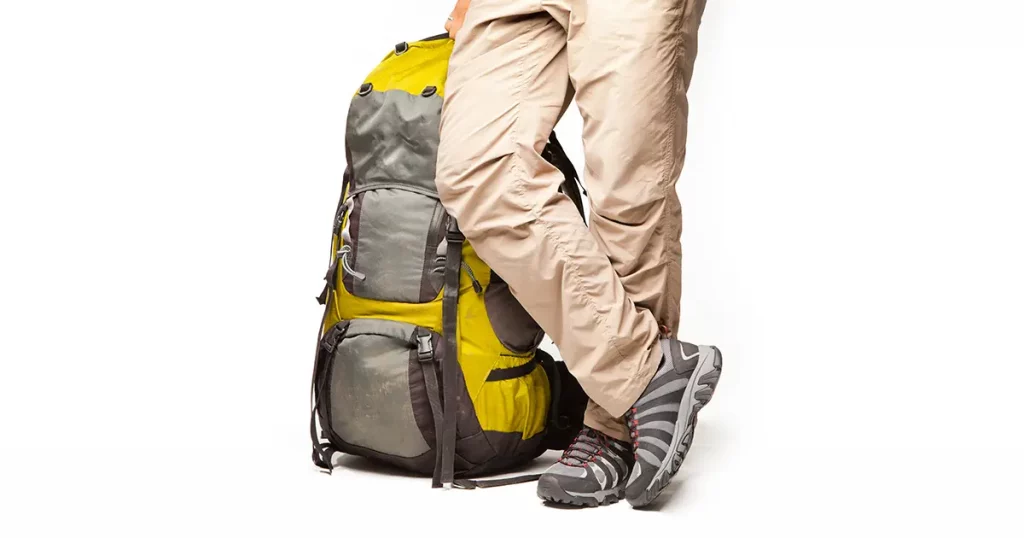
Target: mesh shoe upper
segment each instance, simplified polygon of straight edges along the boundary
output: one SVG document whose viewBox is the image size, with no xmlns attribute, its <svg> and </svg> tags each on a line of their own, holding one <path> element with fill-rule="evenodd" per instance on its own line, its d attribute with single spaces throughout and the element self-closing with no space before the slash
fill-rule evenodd
<svg viewBox="0 0 1024 538">
<path fill-rule="evenodd" d="M 544 472 L 541 480 L 555 480 L 560 489 L 570 496 L 597 498 L 601 502 L 609 493 L 622 489 L 632 467 L 633 457 L 629 443 L 616 440 L 589 427 L 583 427 L 571 445 L 564 451 L 558 462 Z"/>
</svg>

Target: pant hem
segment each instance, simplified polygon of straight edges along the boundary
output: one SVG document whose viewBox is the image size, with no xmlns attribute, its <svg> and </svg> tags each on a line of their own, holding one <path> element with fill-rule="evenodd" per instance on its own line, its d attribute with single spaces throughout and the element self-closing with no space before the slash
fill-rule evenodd
<svg viewBox="0 0 1024 538">
<path fill-rule="evenodd" d="M 635 375 L 621 391 L 621 394 L 611 398 L 602 398 L 603 401 L 597 404 L 611 416 L 621 419 L 630 408 L 639 400 L 645 389 L 649 386 L 661 363 L 662 353 L 659 338 L 652 346 L 645 363 L 640 366 L 642 370 Z M 603 425 L 592 423 L 585 417 L 584 424 L 613 437 L 620 438 L 622 432 L 613 432 Z"/>
</svg>

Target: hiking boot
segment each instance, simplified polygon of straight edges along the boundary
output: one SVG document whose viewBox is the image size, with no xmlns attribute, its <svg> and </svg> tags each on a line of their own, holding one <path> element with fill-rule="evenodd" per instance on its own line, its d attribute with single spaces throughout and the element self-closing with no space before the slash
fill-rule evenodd
<svg viewBox="0 0 1024 538">
<path fill-rule="evenodd" d="M 661 342 L 663 357 L 659 369 L 639 399 L 626 414 L 627 425 L 630 430 L 636 462 L 626 486 L 626 499 L 633 507 L 640 507 L 649 504 L 659 495 L 679 469 L 691 444 L 698 411 L 708 403 L 718 382 L 722 365 L 722 355 L 715 346 L 699 346 L 664 338 Z"/>
<path fill-rule="evenodd" d="M 633 456 L 629 443 L 617 440 L 586 426 L 577 435 L 573 442 L 563 453 L 558 462 L 544 472 L 538 481 L 538 497 L 551 502 L 591 507 L 615 503 L 624 496 L 626 479 L 633 464 Z"/>
</svg>

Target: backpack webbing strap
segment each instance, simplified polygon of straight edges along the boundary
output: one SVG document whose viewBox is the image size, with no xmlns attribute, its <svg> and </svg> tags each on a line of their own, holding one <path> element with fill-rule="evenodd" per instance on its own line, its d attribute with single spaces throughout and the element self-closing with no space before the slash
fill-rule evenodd
<svg viewBox="0 0 1024 538">
<path fill-rule="evenodd" d="M 334 246 L 334 236 L 341 237 L 342 224 L 346 215 L 346 206 L 345 202 L 348 196 L 348 192 L 351 181 L 351 172 L 347 167 L 343 174 L 341 193 L 336 209 L 332 232 L 330 262 L 328 270 L 324 278 L 325 284 L 320 295 L 316 299 L 319 304 L 326 307 L 330 296 L 330 292 L 334 291 L 336 283 L 339 258 Z M 323 320 L 321 326 L 321 332 L 323 329 Z"/>
<path fill-rule="evenodd" d="M 310 434 L 312 446 L 312 460 L 314 464 L 328 474 L 332 473 L 332 457 L 338 451 L 328 442 L 322 442 L 317 433 L 317 417 L 320 398 L 324 392 L 327 384 L 327 374 L 329 360 L 337 344 L 344 336 L 348 327 L 348 323 L 339 323 L 333 327 L 318 340 L 311 384 L 311 403 Z M 320 332 L 322 333 L 327 314 L 326 310 L 320 326 Z"/>
<path fill-rule="evenodd" d="M 535 353 L 535 361 L 541 365 L 545 372 L 548 378 L 550 389 L 550 401 L 548 421 L 549 435 L 555 428 L 566 428 L 561 424 L 562 420 L 560 412 L 562 382 L 560 373 L 554 363 L 554 359 L 546 352 L 538 348 Z"/>
<path fill-rule="evenodd" d="M 320 468 L 322 472 L 329 475 L 332 474 L 333 466 L 332 462 L 333 456 L 337 451 L 333 446 L 328 443 L 321 443 L 317 437 L 316 428 L 316 413 L 315 406 L 311 415 L 310 426 L 310 433 L 313 444 L 312 456 L 312 460 L 315 465 Z"/>
<path fill-rule="evenodd" d="M 441 447 L 443 443 L 441 426 L 443 423 L 442 404 L 438 379 L 435 363 L 436 356 L 430 334 L 417 328 L 415 335 L 417 342 L 417 354 L 423 375 L 429 406 L 432 414 L 435 434 L 435 465 L 433 473 L 434 480 L 433 487 L 440 487 L 441 463 Z"/>
<path fill-rule="evenodd" d="M 329 301 L 331 297 L 330 292 L 335 289 L 339 261 L 334 245 L 334 236 L 340 236 L 345 213 L 345 202 L 352 178 L 352 171 L 346 167 L 342 177 L 341 193 L 336 209 L 332 232 L 330 262 L 328 270 L 324 278 L 325 285 L 321 293 L 315 300 L 325 309 L 318 329 L 317 342 L 311 386 L 311 404 L 310 433 L 312 445 L 312 459 L 314 464 L 328 474 L 332 472 L 332 455 L 338 451 L 328 442 L 322 442 L 317 433 L 317 414 L 321 395 L 326 387 L 328 357 L 333 354 L 334 346 L 347 329 L 347 323 L 334 326 L 328 333 L 333 333 L 332 342 L 327 344 L 329 334 L 324 332 L 327 317 L 330 310 Z M 348 162 L 352 162 L 349 154 Z M 325 343 L 330 350 L 325 349 Z"/>
<path fill-rule="evenodd" d="M 565 152 L 553 131 L 541 155 L 558 169 L 566 177 L 560 189 L 575 205 L 582 216 L 585 216 L 582 197 L 588 195 L 572 162 Z"/>
<path fill-rule="evenodd" d="M 531 482 L 539 480 L 542 474 L 529 474 L 503 478 L 479 480 L 463 479 L 458 479 L 453 482 L 455 486 L 462 489 L 470 489 L 498 487 Z"/>
<path fill-rule="evenodd" d="M 462 249 L 465 238 L 454 219 L 450 219 L 446 236 L 447 243 L 444 290 L 442 308 L 442 323 L 445 351 L 442 364 L 443 384 L 443 417 L 441 425 L 441 444 L 437 449 L 440 455 L 440 473 L 434 477 L 434 487 L 450 488 L 454 480 L 454 460 L 455 456 L 457 411 L 461 377 L 458 359 L 458 305 L 462 259 Z"/>
<path fill-rule="evenodd" d="M 311 382 L 311 391 L 310 396 L 311 404 L 310 427 L 310 435 L 312 446 L 312 460 L 314 464 L 328 474 L 332 472 L 331 460 L 333 455 L 329 448 L 320 442 L 316 426 L 319 397 L 323 384 L 321 372 L 324 368 L 321 349 L 321 339 L 323 326 L 327 313 L 325 309 L 324 315 L 319 328 L 314 363 L 314 367 Z"/>
</svg>

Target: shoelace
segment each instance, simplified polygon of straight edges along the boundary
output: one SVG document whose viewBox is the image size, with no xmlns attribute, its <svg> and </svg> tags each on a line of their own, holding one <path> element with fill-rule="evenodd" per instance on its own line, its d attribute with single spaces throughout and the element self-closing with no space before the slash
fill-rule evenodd
<svg viewBox="0 0 1024 538">
<path fill-rule="evenodd" d="M 572 466 L 584 466 L 603 454 L 608 442 L 602 433 L 586 428 L 577 434 L 570 446 L 563 451 L 562 455 L 559 459 L 559 462 Z"/>
<path fill-rule="evenodd" d="M 634 407 L 627 411 L 625 417 L 632 441 L 632 448 L 634 453 L 639 449 L 639 443 L 638 420 L 636 419 L 637 409 Z"/>
</svg>

